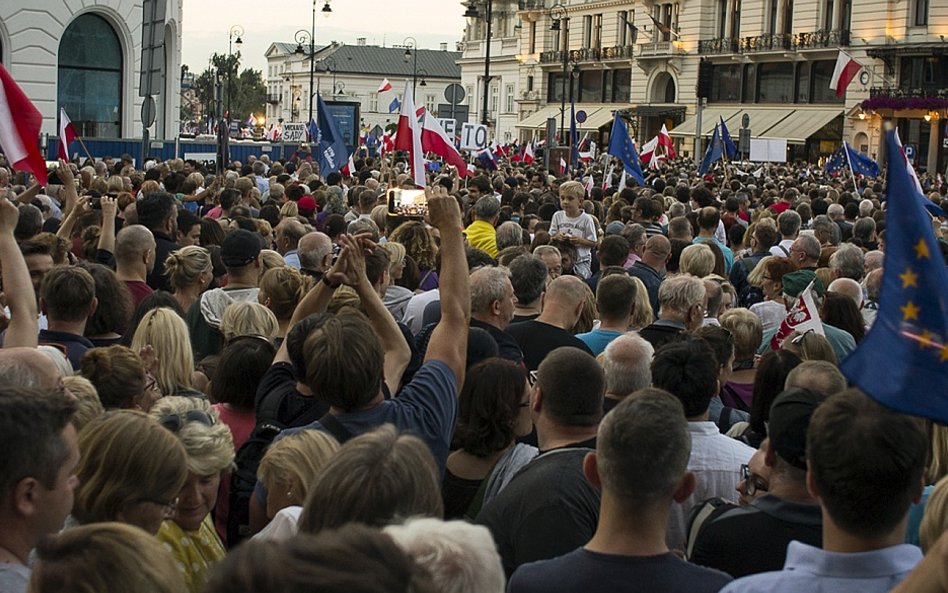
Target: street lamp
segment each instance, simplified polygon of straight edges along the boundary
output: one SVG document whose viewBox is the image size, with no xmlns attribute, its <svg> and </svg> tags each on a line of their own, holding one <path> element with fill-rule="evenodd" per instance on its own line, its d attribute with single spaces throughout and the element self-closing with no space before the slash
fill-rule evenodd
<svg viewBox="0 0 948 593">
<path fill-rule="evenodd" d="M 230 112 L 233 90 L 232 74 L 234 69 L 230 60 L 233 50 L 233 45 L 237 44 L 238 48 L 243 44 L 242 37 L 245 33 L 243 27 L 239 25 L 233 25 L 229 31 L 228 56 L 228 78 L 227 101 L 227 113 L 228 121 L 231 116 Z"/>
<path fill-rule="evenodd" d="M 570 18 L 567 14 L 566 6 L 559 1 L 550 8 L 550 16 L 553 21 L 550 30 L 558 34 L 562 31 L 561 44 L 562 64 L 563 68 L 562 77 L 561 109 L 560 126 L 560 139 L 562 143 L 565 132 L 565 104 L 567 92 L 566 86 L 568 81 L 571 83 L 567 70 L 568 66 L 569 46 L 569 24 Z"/>
<path fill-rule="evenodd" d="M 412 37 L 407 37 L 403 43 L 405 46 L 404 59 L 406 63 L 412 61 L 413 66 L 412 69 L 412 81 L 413 99 L 417 84 L 417 60 L 418 48 L 417 41 Z"/>
<path fill-rule="evenodd" d="M 482 104 L 481 123 L 485 125 L 489 125 L 489 113 L 488 113 L 491 75 L 490 77 L 490 59 L 492 28 L 492 14 L 493 0 L 486 0 L 486 13 L 485 18 L 486 22 L 485 49 L 485 61 L 484 86 Z M 470 0 L 467 5 L 467 9 L 464 16 L 473 20 L 480 18 L 480 14 L 477 8 L 474 0 Z"/>
<path fill-rule="evenodd" d="M 309 100 L 309 120 L 313 121 L 314 87 L 315 63 L 314 64 L 315 46 L 315 25 L 318 0 L 313 0 L 312 5 L 312 13 L 311 30 L 308 32 L 304 30 L 298 30 L 294 38 L 297 42 L 296 54 L 304 54 L 303 44 L 309 43 L 309 51 L 308 55 L 310 63 Z M 321 10 L 323 16 L 328 18 L 332 12 L 329 0 L 326 0 Z"/>
<path fill-rule="evenodd" d="M 322 71 L 330 73 L 332 76 L 332 84 L 333 92 L 335 92 L 336 82 L 336 65 L 335 60 L 331 57 L 327 57 L 319 61 L 322 66 Z"/>
<path fill-rule="evenodd" d="M 419 86 L 423 87 L 427 86 L 426 78 L 431 75 L 423 68 L 417 70 L 417 75 L 421 76 L 421 80 Z"/>
</svg>

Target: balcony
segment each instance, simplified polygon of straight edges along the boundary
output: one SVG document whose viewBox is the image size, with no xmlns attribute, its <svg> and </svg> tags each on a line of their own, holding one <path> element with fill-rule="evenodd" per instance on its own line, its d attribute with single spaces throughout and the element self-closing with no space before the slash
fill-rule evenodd
<svg viewBox="0 0 948 593">
<path fill-rule="evenodd" d="M 737 38 L 717 38 L 719 39 L 700 40 L 698 46 L 698 54 L 717 54 L 740 53 L 741 49 L 741 40 Z"/>
<path fill-rule="evenodd" d="M 642 43 L 638 45 L 638 58 L 655 57 L 661 57 L 681 53 L 674 41 L 654 41 L 647 43 Z"/>
<path fill-rule="evenodd" d="M 846 30 L 838 30 L 834 31 L 820 30 L 821 31 L 810 32 L 797 34 L 794 45 L 795 49 L 810 49 L 833 48 L 850 45 L 850 31 Z"/>
<path fill-rule="evenodd" d="M 281 101 L 281 94 L 274 94 L 268 93 L 266 97 L 267 103 L 272 104 L 279 104 Z"/>
<path fill-rule="evenodd" d="M 518 0 L 518 10 L 541 10 L 545 9 L 545 0 Z"/>
<path fill-rule="evenodd" d="M 922 87 L 912 88 L 880 87 L 870 87 L 870 98 L 915 99 L 948 99 L 948 89 L 935 85 L 927 85 Z"/>
<path fill-rule="evenodd" d="M 829 49 L 850 45 L 850 30 L 839 30 L 833 31 L 821 30 L 796 34 L 767 34 L 753 37 L 735 38 L 722 38 L 699 41 L 698 53 L 703 55 L 745 53 L 752 53 L 770 51 L 796 51 L 812 49 Z"/>
<path fill-rule="evenodd" d="M 632 58 L 634 53 L 634 46 L 630 45 L 624 45 L 620 46 L 615 46 L 601 49 L 601 60 L 626 59 Z"/>
<path fill-rule="evenodd" d="M 585 48 L 570 50 L 565 57 L 567 61 L 579 63 L 606 60 L 629 58 L 633 56 L 633 50 L 632 46 L 616 46 L 608 48 Z M 540 64 L 555 64 L 564 62 L 564 52 L 560 51 L 548 51 L 540 53 Z"/>
<path fill-rule="evenodd" d="M 793 44 L 793 36 L 789 34 L 767 34 L 753 37 L 747 37 L 743 39 L 742 50 L 745 53 L 750 53 L 766 51 L 786 51 L 791 49 Z"/>
</svg>

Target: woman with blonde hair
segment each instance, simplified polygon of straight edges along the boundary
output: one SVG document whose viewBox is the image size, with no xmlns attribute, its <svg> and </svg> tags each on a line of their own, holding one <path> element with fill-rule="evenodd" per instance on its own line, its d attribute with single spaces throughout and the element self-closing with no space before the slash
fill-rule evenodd
<svg viewBox="0 0 948 593">
<path fill-rule="evenodd" d="M 280 219 L 296 219 L 299 215 L 299 211 L 298 204 L 291 200 L 283 204 L 280 208 Z"/>
<path fill-rule="evenodd" d="M 407 255 L 411 257 L 419 268 L 420 280 L 417 291 L 427 291 L 438 287 L 438 275 L 436 269 L 436 257 L 438 249 L 433 236 L 424 223 L 417 221 L 409 221 L 398 226 L 391 234 L 389 241 L 400 243 L 405 247 Z"/>
<path fill-rule="evenodd" d="M 275 346 L 279 346 L 289 330 L 289 326 L 292 315 L 298 303 L 309 291 L 314 286 L 312 277 L 301 274 L 299 270 L 290 266 L 284 266 L 268 270 L 264 273 L 259 283 L 258 302 L 274 313 L 278 324 L 278 329 L 275 336 Z"/>
<path fill-rule="evenodd" d="M 148 312 L 143 316 L 133 336 L 131 345 L 132 351 L 139 352 L 147 346 L 151 346 L 155 353 L 156 363 L 153 372 L 158 388 L 163 395 L 202 395 L 193 389 L 194 358 L 187 326 L 182 318 L 172 309 L 165 307 L 159 307 Z"/>
<path fill-rule="evenodd" d="M 32 570 L 29 588 L 30 593 L 92 592 L 101 593 L 180 593 L 186 586 L 171 556 L 157 540 L 140 529 L 122 523 L 108 522 L 69 529 L 40 542 L 36 549 L 37 561 Z"/>
<path fill-rule="evenodd" d="M 169 549 L 184 575 L 189 591 L 197 593 L 202 589 L 208 568 L 225 556 L 224 547 L 214 528 L 210 515 L 217 503 L 222 474 L 232 469 L 235 456 L 231 432 L 227 425 L 220 422 L 217 413 L 206 400 L 190 397 L 169 397 L 161 399 L 152 409 L 151 414 L 165 428 L 180 440 L 186 452 L 187 479 L 178 494 L 177 503 L 171 518 L 163 523 L 157 537 Z"/>
<path fill-rule="evenodd" d="M 721 390 L 721 398 L 725 406 L 750 412 L 756 369 L 756 353 L 764 335 L 760 318 L 746 308 L 735 308 L 724 312 L 719 318 L 720 325 L 731 333 L 734 343 L 734 361 L 732 367 L 732 374 Z"/>
<path fill-rule="evenodd" d="M 264 273 L 269 270 L 286 266 L 286 263 L 283 257 L 278 252 L 271 249 L 262 249 L 259 255 L 262 266 L 262 270 Z"/>
<path fill-rule="evenodd" d="M 105 411 L 94 386 L 88 379 L 80 375 L 63 376 L 63 385 L 77 399 L 77 408 L 71 421 L 77 432 L 97 417 L 102 415 Z"/>
<path fill-rule="evenodd" d="M 271 342 L 279 330 L 279 325 L 276 317 L 271 310 L 257 302 L 249 301 L 238 301 L 227 306 L 221 318 L 220 331 L 223 336 L 225 345 L 237 337 L 244 336 L 256 336 Z"/>
<path fill-rule="evenodd" d="M 208 287 L 213 279 L 212 261 L 208 250 L 198 246 L 187 246 L 170 253 L 165 261 L 165 275 L 169 278 L 169 282 L 174 290 L 174 297 L 183 311 L 187 312 L 191 306 Z"/>
<path fill-rule="evenodd" d="M 184 448 L 178 440 L 152 418 L 141 412 L 129 410 L 107 412 L 88 423 L 79 434 L 80 463 L 77 469 L 79 484 L 74 494 L 73 519 L 80 524 L 115 521 L 132 524 L 152 534 L 157 533 L 162 522 L 173 511 L 178 495 L 187 477 L 186 457 Z"/>
<path fill-rule="evenodd" d="M 323 431 L 305 430 L 282 439 L 271 445 L 262 459 L 257 472 L 258 480 L 265 486 L 268 493 L 266 514 L 270 522 L 254 539 L 284 540 L 295 535 L 300 514 L 311 487 L 315 483 L 324 467 L 341 446 L 333 437 Z"/>
<path fill-rule="evenodd" d="M 383 299 L 385 306 L 396 319 L 401 319 L 404 315 L 405 308 L 414 293 L 403 286 L 396 284 L 397 280 L 401 280 L 405 271 L 407 250 L 402 244 L 390 241 L 380 245 L 389 255 L 389 270 L 390 282 Z"/>
<path fill-rule="evenodd" d="M 642 280 L 634 276 L 630 276 L 636 286 L 635 297 L 633 307 L 633 313 L 630 322 L 630 329 L 639 330 L 650 325 L 654 322 L 654 317 L 651 304 L 647 290 Z"/>
<path fill-rule="evenodd" d="M 706 244 L 692 244 L 683 250 L 680 257 L 679 272 L 693 275 L 699 278 L 703 278 L 713 273 L 715 266 L 715 257 L 710 247 Z"/>
</svg>

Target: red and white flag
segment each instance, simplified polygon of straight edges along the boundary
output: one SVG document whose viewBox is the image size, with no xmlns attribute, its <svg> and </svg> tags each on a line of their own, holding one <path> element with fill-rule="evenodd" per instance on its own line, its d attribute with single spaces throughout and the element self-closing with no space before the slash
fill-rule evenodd
<svg viewBox="0 0 948 593">
<path fill-rule="evenodd" d="M 560 174 L 563 175 L 567 172 L 567 163 L 564 158 L 561 157 L 560 162 Z"/>
<path fill-rule="evenodd" d="M 413 99 L 411 80 L 407 80 L 402 103 L 394 146 L 395 150 L 405 150 L 409 152 L 410 172 L 415 184 L 421 187 L 426 187 L 424 160 L 424 155 L 421 143 L 421 129 Z"/>
<path fill-rule="evenodd" d="M 612 180 L 615 165 L 614 164 L 610 166 L 608 173 L 603 176 L 602 191 L 604 192 L 610 187 Z"/>
<path fill-rule="evenodd" d="M 39 147 L 39 136 L 42 123 L 42 116 L 38 109 L 32 104 L 4 67 L 0 64 L 0 146 L 14 169 L 31 172 L 37 179 L 41 186 L 47 186 L 47 172 L 44 159 Z"/>
<path fill-rule="evenodd" d="M 391 84 L 387 78 L 384 78 L 377 92 L 380 93 L 393 89 Z"/>
<path fill-rule="evenodd" d="M 664 123 L 658 135 L 658 145 L 665 148 L 665 157 L 668 159 L 673 159 L 677 157 L 673 141 L 668 132 Z"/>
<path fill-rule="evenodd" d="M 837 97 L 843 97 L 848 86 L 862 67 L 862 65 L 845 52 L 840 50 L 830 84 L 830 89 L 835 91 Z"/>
<path fill-rule="evenodd" d="M 69 160 L 69 153 L 68 149 L 70 144 L 77 138 L 77 134 L 75 128 L 65 112 L 64 108 L 61 108 L 60 113 L 59 136 L 58 159 Z"/>
<path fill-rule="evenodd" d="M 355 174 L 355 166 L 353 156 L 353 154 L 350 154 L 347 162 L 340 170 L 342 174 L 347 176 L 351 176 Z"/>
<path fill-rule="evenodd" d="M 421 141 L 424 152 L 431 152 L 441 157 L 445 163 L 456 167 L 459 175 L 463 177 L 468 175 L 467 164 L 447 135 L 438 121 L 426 109 L 422 121 L 422 132 Z"/>
<path fill-rule="evenodd" d="M 809 331 L 813 331 L 820 335 L 825 335 L 823 324 L 819 316 L 812 292 L 815 280 L 811 282 L 800 294 L 797 301 L 787 314 L 777 331 L 771 339 L 771 348 L 776 351 L 781 348 L 783 343 L 792 332 L 803 333 Z"/>
<path fill-rule="evenodd" d="M 526 165 L 532 164 L 535 160 L 535 154 L 533 142 L 532 141 L 526 145 L 522 159 L 523 163 L 528 164 Z"/>
<path fill-rule="evenodd" d="M 383 135 L 380 141 L 380 154 L 384 154 L 393 150 L 394 150 L 394 138 L 390 133 L 386 132 Z"/>
</svg>

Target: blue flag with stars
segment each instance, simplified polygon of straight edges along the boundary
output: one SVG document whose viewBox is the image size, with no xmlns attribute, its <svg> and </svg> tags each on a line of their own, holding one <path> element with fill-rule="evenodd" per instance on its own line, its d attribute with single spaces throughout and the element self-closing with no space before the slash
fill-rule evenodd
<svg viewBox="0 0 948 593">
<path fill-rule="evenodd" d="M 897 131 L 891 131 L 886 139 L 888 165 L 885 263 L 878 315 L 870 331 L 853 353 L 842 362 L 840 369 L 849 380 L 881 404 L 901 412 L 948 423 L 948 294 L 948 271 L 932 227 L 932 219 L 925 211 L 919 194 L 908 173 L 907 160 L 897 140 Z"/>
<path fill-rule="evenodd" d="M 721 159 L 725 150 L 724 144 L 720 136 L 719 125 L 715 123 L 715 128 L 710 142 L 707 148 L 706 152 L 698 170 L 699 175 L 704 176 L 708 171 L 713 163 Z"/>
<path fill-rule="evenodd" d="M 607 153 L 619 159 L 623 164 L 625 172 L 629 175 L 641 186 L 645 185 L 644 177 L 639 156 L 629 135 L 627 126 L 617 111 L 615 114 L 613 125 L 610 135 L 610 140 Z"/>
<path fill-rule="evenodd" d="M 738 153 L 737 148 L 732 139 L 728 129 L 722 117 L 720 117 L 721 137 L 724 144 L 725 153 L 728 158 L 734 158 Z"/>
<path fill-rule="evenodd" d="M 851 147 L 848 143 L 844 141 L 843 151 L 845 151 L 851 167 L 854 173 L 869 177 L 877 177 L 880 173 L 880 168 L 878 164 L 869 157 Z"/>
<path fill-rule="evenodd" d="M 826 161 L 824 165 L 824 170 L 829 173 L 838 173 L 843 167 L 847 166 L 846 158 L 842 150 L 839 150 L 831 155 Z"/>
</svg>

